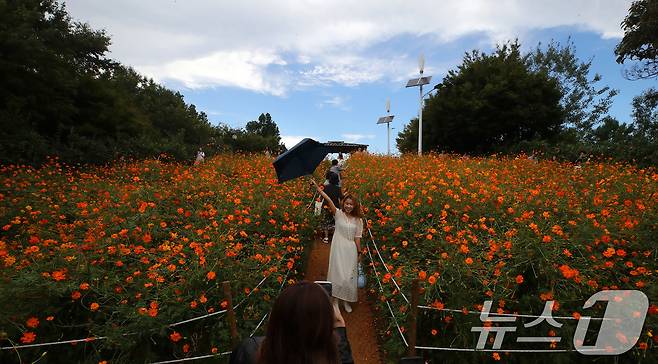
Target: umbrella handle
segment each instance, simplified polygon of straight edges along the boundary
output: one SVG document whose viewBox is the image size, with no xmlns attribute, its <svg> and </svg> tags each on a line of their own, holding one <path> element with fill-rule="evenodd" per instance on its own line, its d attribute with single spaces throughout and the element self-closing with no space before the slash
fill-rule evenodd
<svg viewBox="0 0 658 364">
<path fill-rule="evenodd" d="M 319 186 L 315 180 L 312 176 L 313 175 L 309 175 L 308 178 L 312 185 L 317 189 L 319 189 Z"/>
</svg>

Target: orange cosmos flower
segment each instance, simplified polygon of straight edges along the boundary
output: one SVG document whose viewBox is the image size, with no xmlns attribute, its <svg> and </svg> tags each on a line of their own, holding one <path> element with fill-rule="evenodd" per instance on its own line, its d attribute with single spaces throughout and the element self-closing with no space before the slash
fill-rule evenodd
<svg viewBox="0 0 658 364">
<path fill-rule="evenodd" d="M 30 317 L 26 322 L 26 326 L 31 327 L 29 328 L 34 328 L 38 327 L 39 323 L 39 322 L 38 318 L 34 317 Z"/>
<path fill-rule="evenodd" d="M 559 269 L 565 278 L 569 279 L 575 277 L 579 274 L 578 270 L 572 268 L 567 265 L 563 265 L 559 267 Z"/>
<path fill-rule="evenodd" d="M 100 305 L 98 303 L 94 302 L 92 303 L 91 303 L 90 307 L 91 311 L 97 311 L 99 309 Z"/>
<path fill-rule="evenodd" d="M 435 300 L 432 304 L 431 306 L 439 310 L 442 310 L 444 307 L 444 303 L 438 300 Z"/>
<path fill-rule="evenodd" d="M 25 332 L 20 339 L 21 342 L 25 344 L 28 344 L 34 342 L 36 338 L 36 334 L 31 332 Z"/>
<path fill-rule="evenodd" d="M 211 271 L 207 273 L 207 279 L 210 280 L 214 280 L 216 277 L 216 273 L 213 271 Z"/>
<path fill-rule="evenodd" d="M 465 263 L 468 265 L 474 264 L 473 263 L 473 259 L 469 257 L 465 259 Z"/>
<path fill-rule="evenodd" d="M 171 341 L 175 343 L 181 340 L 182 338 L 181 334 L 175 331 L 171 334 L 170 335 L 169 337 Z"/>
<path fill-rule="evenodd" d="M 66 275 L 65 271 L 61 270 L 57 270 L 52 273 L 51 276 L 55 281 L 61 281 L 66 279 Z"/>
<path fill-rule="evenodd" d="M 517 285 L 518 284 L 522 284 L 524 281 L 524 277 L 521 275 L 517 275 L 515 280 L 516 280 Z"/>
</svg>

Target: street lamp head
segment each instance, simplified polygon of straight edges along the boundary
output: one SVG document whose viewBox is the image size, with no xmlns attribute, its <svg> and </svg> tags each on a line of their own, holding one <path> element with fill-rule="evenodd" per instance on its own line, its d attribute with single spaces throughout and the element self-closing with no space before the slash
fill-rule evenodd
<svg viewBox="0 0 658 364">
<path fill-rule="evenodd" d="M 387 113 L 390 113 L 390 98 L 387 98 L 386 105 L 386 109 Z"/>
<path fill-rule="evenodd" d="M 423 53 L 421 52 L 418 63 L 419 67 L 420 74 L 422 75 L 424 71 L 425 62 L 425 58 Z"/>
</svg>

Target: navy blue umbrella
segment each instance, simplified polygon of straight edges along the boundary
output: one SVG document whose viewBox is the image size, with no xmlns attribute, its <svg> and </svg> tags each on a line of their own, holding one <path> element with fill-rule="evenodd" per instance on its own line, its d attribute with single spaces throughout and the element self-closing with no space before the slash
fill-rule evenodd
<svg viewBox="0 0 658 364">
<path fill-rule="evenodd" d="M 328 148 L 321 143 L 309 138 L 305 138 L 289 150 L 278 156 L 273 164 L 276 171 L 279 184 L 301 176 L 312 174 L 328 153 Z"/>
</svg>

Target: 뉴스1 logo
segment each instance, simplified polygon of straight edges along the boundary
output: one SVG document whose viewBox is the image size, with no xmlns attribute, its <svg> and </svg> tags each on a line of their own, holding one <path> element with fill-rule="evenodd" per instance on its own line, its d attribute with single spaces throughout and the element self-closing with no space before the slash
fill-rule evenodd
<svg viewBox="0 0 658 364">
<path fill-rule="evenodd" d="M 579 319 L 573 339 L 574 349 L 583 355 L 617 355 L 622 354 L 631 349 L 639 339 L 649 305 L 648 297 L 640 291 L 634 290 L 607 290 L 596 293 L 587 299 L 583 307 L 585 309 L 592 307 L 596 302 L 607 302 L 605 313 L 598 333 L 595 345 L 584 345 L 591 317 L 582 315 Z M 505 351 L 501 346 L 506 333 L 516 332 L 517 326 L 485 326 L 483 327 L 472 327 L 471 332 L 480 332 L 476 346 L 477 350 L 483 350 L 490 332 L 494 332 L 494 340 L 492 349 L 499 349 Z M 552 315 L 553 301 L 547 301 L 541 315 L 531 322 L 523 325 L 526 329 L 540 324 L 544 321 L 557 329 L 563 326 Z M 484 302 L 480 315 L 480 321 L 493 323 L 516 322 L 517 316 L 513 315 L 499 315 L 489 316 L 492 304 L 490 300 Z M 548 336 L 546 337 L 516 337 L 516 343 L 549 343 L 553 349 L 563 338 L 556 336 Z M 537 350 L 523 350 L 527 352 L 550 352 L 545 348 Z"/>
</svg>

